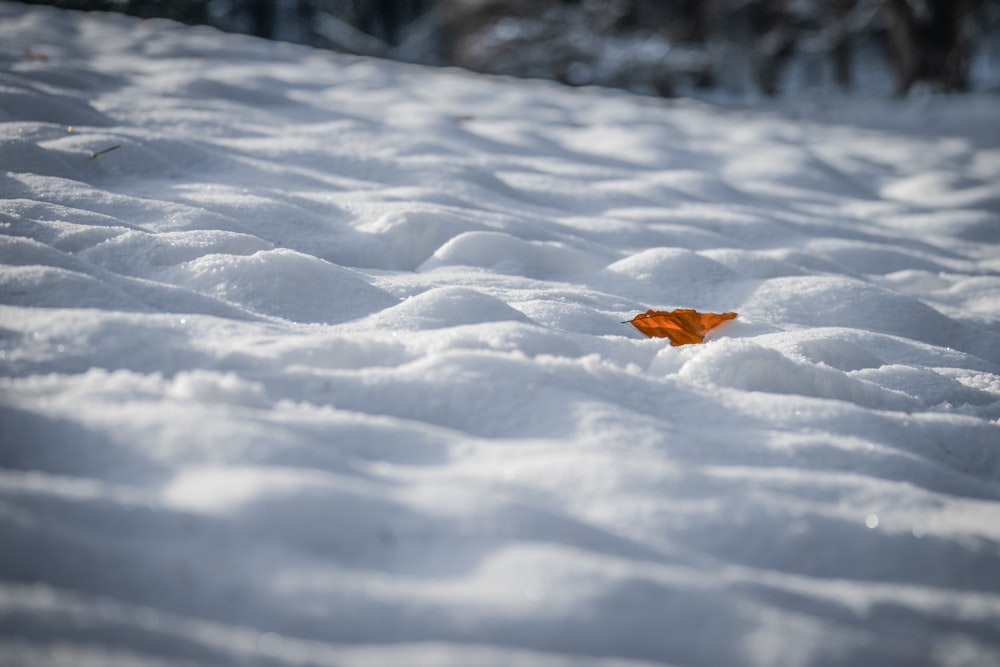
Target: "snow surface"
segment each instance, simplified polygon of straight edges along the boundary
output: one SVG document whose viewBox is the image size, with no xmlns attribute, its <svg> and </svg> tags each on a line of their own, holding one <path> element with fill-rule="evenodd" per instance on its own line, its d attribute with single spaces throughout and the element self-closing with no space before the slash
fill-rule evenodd
<svg viewBox="0 0 1000 667">
<path fill-rule="evenodd" d="M 0 429 L 0 663 L 22 665 L 693 665 L 1000 665 L 1000 115 L 995 97 L 803 101 L 772 109 L 743 110 L 479 76 L 348 57 L 162 22 L 0 3 Z M 645 309 L 675 307 L 740 312 L 699 345 L 674 348 L 621 322 Z"/>
</svg>

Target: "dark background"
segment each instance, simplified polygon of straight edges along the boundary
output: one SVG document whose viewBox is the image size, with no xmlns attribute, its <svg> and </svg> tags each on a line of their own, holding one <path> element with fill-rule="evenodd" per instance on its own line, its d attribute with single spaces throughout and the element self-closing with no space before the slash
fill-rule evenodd
<svg viewBox="0 0 1000 667">
<path fill-rule="evenodd" d="M 73 9 L 116 11 L 147 18 L 159 17 L 342 51 L 434 65 L 455 65 L 482 72 L 554 79 L 572 85 L 604 85 L 660 96 L 719 93 L 746 96 L 786 95 L 814 89 L 875 92 L 904 95 L 916 90 L 1000 92 L 1000 0 L 26 0 Z"/>
</svg>

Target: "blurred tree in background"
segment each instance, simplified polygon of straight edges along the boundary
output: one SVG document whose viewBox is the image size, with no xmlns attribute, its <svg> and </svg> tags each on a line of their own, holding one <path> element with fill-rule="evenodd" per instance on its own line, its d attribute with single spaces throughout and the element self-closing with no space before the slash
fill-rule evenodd
<svg viewBox="0 0 1000 667">
<path fill-rule="evenodd" d="M 148 18 L 160 17 L 342 51 L 434 65 L 455 65 L 482 72 L 554 79 L 572 85 L 602 85 L 666 96 L 702 91 L 772 95 L 814 88 L 882 90 L 905 94 L 918 84 L 945 91 L 1000 90 L 1000 0 L 25 0 L 75 9 L 117 11 Z"/>
</svg>

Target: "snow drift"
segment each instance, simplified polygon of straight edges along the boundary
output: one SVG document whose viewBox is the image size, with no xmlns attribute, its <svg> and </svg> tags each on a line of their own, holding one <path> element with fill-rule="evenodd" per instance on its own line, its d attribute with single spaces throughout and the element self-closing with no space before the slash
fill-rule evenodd
<svg viewBox="0 0 1000 667">
<path fill-rule="evenodd" d="M 0 651 L 12 664 L 275 665 L 982 665 L 1000 662 L 1000 131 L 995 98 L 810 101 L 780 109 L 745 111 L 350 58 L 196 28 L 0 3 L 0 428 Z M 741 314 L 698 345 L 676 348 L 621 323 L 641 311 L 677 307 Z"/>
</svg>

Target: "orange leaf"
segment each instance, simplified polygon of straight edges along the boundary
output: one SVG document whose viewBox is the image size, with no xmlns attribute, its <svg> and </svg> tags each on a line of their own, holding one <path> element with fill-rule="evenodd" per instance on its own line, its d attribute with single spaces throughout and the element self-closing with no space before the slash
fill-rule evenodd
<svg viewBox="0 0 1000 667">
<path fill-rule="evenodd" d="M 650 309 L 628 321 L 644 334 L 650 337 L 666 337 L 670 339 L 671 345 L 676 346 L 702 342 L 706 333 L 723 322 L 737 317 L 737 313 L 729 312 L 721 314 L 713 313 L 703 313 L 690 309 L 678 309 L 671 311 L 655 311 Z"/>
</svg>

